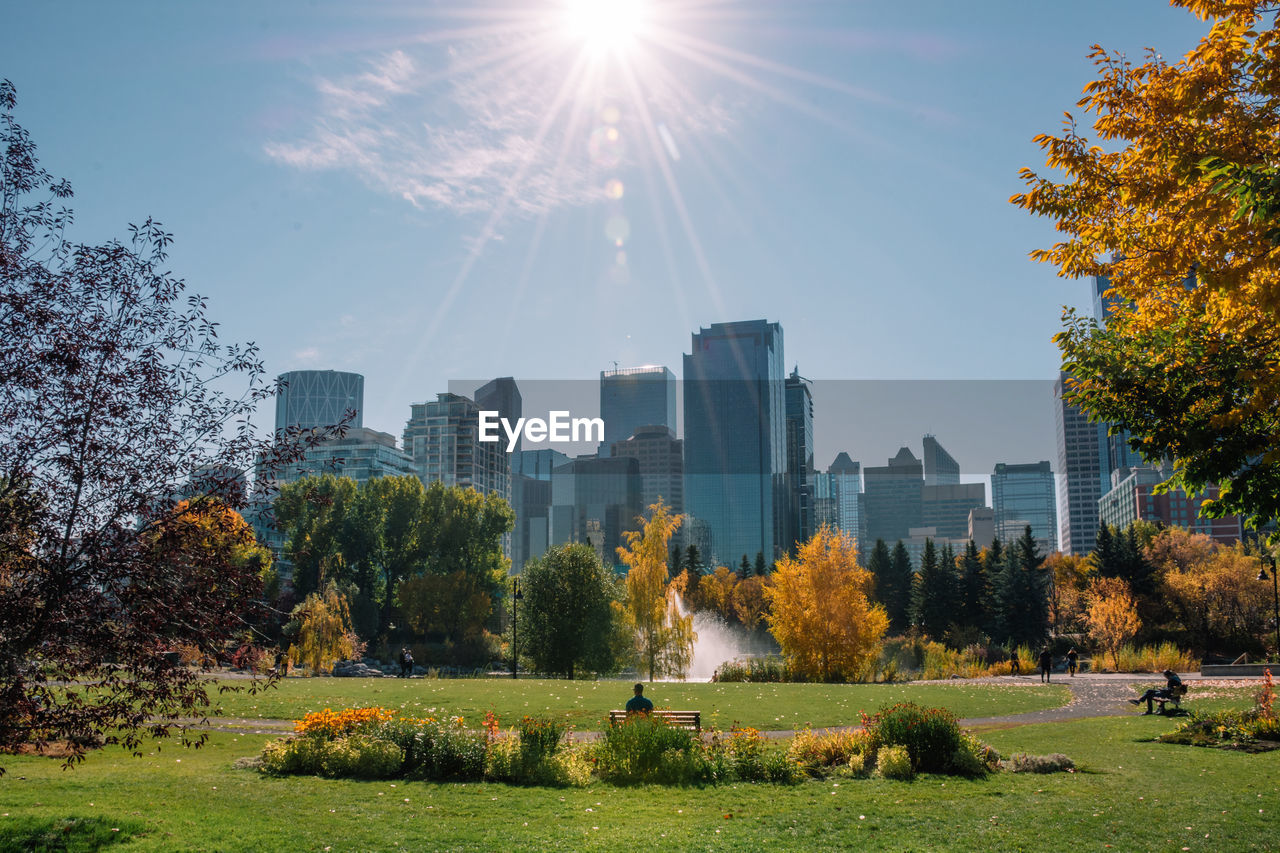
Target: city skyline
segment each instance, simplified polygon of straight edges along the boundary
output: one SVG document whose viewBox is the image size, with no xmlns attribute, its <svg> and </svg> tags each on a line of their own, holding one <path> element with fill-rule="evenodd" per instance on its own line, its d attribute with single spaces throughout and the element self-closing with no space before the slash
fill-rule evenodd
<svg viewBox="0 0 1280 853">
<path fill-rule="evenodd" d="M 1087 288 L 1030 263 L 1025 253 L 1053 240 L 1051 224 L 1029 219 L 1007 203 L 1019 167 L 1041 161 L 1031 136 L 1055 127 L 1089 75 L 1092 42 L 1137 56 L 1146 45 L 1172 56 L 1192 46 L 1199 24 L 1188 14 L 1156 2 L 1074 4 L 1071 12 L 1007 2 L 963 8 L 938 0 L 910 10 L 862 4 L 652 3 L 652 29 L 628 60 L 644 97 L 635 98 L 618 61 L 587 52 L 599 73 L 556 100 L 583 47 L 562 24 L 562 4 L 222 4 L 215 10 L 194 4 L 79 6 L 70 23 L 57 7 L 26 3 L 11 10 L 0 44 L 19 97 L 17 115 L 40 147 L 42 165 L 75 187 L 73 238 L 90 242 L 124 234 L 126 223 L 154 216 L 174 234 L 171 267 L 209 300 L 223 340 L 256 340 L 271 374 L 326 368 L 366 375 L 367 424 L 396 434 L 405 403 L 427 401 L 457 376 L 583 377 L 619 364 L 673 363 L 689 332 L 709 322 L 768 316 L 789 330 L 788 360 L 812 379 L 1038 379 L 1052 376 L 1058 358 L 1051 342 L 1062 304 L 1088 304 Z M 524 66 L 503 62 L 519 39 L 533 39 Z M 466 142 L 474 156 L 464 160 L 449 140 Z"/>
</svg>

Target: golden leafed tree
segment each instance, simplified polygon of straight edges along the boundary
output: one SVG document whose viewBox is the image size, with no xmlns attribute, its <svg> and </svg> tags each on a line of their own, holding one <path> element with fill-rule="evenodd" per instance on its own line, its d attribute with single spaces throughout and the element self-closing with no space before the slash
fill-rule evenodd
<svg viewBox="0 0 1280 853">
<path fill-rule="evenodd" d="M 684 517 L 673 515 L 660 500 L 649 508 L 650 517 L 644 522 L 642 531 L 625 532 L 626 546 L 618 548 L 618 557 L 630 568 L 625 580 L 627 600 L 622 612 L 623 619 L 634 635 L 637 656 L 650 681 L 657 677 L 683 677 L 691 662 L 696 635 L 692 627 L 692 617 L 680 613 L 677 587 L 669 583 L 668 544 Z"/>
<path fill-rule="evenodd" d="M 872 574 L 857 564 L 857 547 L 848 535 L 825 526 L 800 547 L 796 557 L 786 556 L 778 564 L 763 594 L 771 609 L 765 618 L 793 672 L 816 681 L 851 680 L 867 672 L 878 655 L 889 620 L 883 607 L 869 602 L 873 583 Z"/>
<path fill-rule="evenodd" d="M 1089 634 L 1111 657 L 1114 670 L 1119 668 L 1118 654 L 1123 645 L 1137 635 L 1142 623 L 1138 615 L 1136 602 L 1127 583 L 1119 578 L 1099 577 L 1092 580 L 1089 585 L 1086 618 Z"/>
<path fill-rule="evenodd" d="M 347 600 L 331 582 L 325 589 L 311 594 L 294 609 L 293 616 L 299 623 L 297 637 L 289 652 L 290 661 L 308 666 L 314 675 L 329 670 L 337 661 L 352 658 L 357 654 L 359 643 L 353 630 Z"/>
<path fill-rule="evenodd" d="M 716 568 L 713 573 L 701 579 L 699 585 L 699 596 L 701 609 L 713 611 L 727 621 L 731 619 L 735 612 L 736 592 L 740 584 L 739 576 L 728 568 L 722 566 Z"/>
<path fill-rule="evenodd" d="M 753 576 L 740 581 L 735 589 L 734 602 L 734 611 L 742 625 L 748 630 L 754 630 L 760 623 L 766 612 L 766 604 L 764 590 L 768 579 L 757 576 Z"/>
<path fill-rule="evenodd" d="M 1066 396 L 1095 418 L 1122 426 L 1134 436 L 1131 445 L 1148 459 L 1174 459 L 1173 484 L 1197 491 L 1218 482 L 1223 492 L 1208 508 L 1209 515 L 1240 513 L 1257 522 L 1280 516 L 1280 457 L 1276 411 L 1280 401 L 1280 43 L 1276 4 L 1270 0 L 1171 0 L 1210 24 L 1206 35 L 1179 61 L 1172 63 L 1150 49 L 1140 63 L 1094 45 L 1097 78 L 1087 84 L 1077 105 L 1092 128 L 1068 114 L 1059 133 L 1036 136 L 1049 170 L 1045 175 L 1022 169 L 1026 191 L 1010 198 L 1015 205 L 1054 221 L 1060 237 L 1052 246 L 1032 252 L 1033 259 L 1053 264 L 1064 277 L 1104 276 L 1110 310 L 1105 327 L 1068 311 L 1066 329 L 1056 337 L 1069 379 Z"/>
</svg>

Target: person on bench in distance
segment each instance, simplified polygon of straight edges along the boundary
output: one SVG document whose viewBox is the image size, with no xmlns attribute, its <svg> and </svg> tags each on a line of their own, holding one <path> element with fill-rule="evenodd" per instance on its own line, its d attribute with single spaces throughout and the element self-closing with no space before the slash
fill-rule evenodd
<svg viewBox="0 0 1280 853">
<path fill-rule="evenodd" d="M 1153 703 L 1154 699 L 1170 699 L 1174 697 L 1175 688 L 1181 688 L 1183 684 L 1179 676 L 1171 670 L 1165 670 L 1163 674 L 1166 680 L 1165 688 L 1155 688 L 1149 689 L 1140 697 L 1129 700 L 1131 704 L 1138 705 L 1145 701 L 1147 705 L 1146 715 L 1154 713 Z"/>
<path fill-rule="evenodd" d="M 653 709 L 653 703 L 647 698 L 643 696 L 643 683 L 636 683 L 634 686 L 634 696 L 625 704 L 625 709 L 628 714 L 641 714 L 648 715 Z"/>
</svg>

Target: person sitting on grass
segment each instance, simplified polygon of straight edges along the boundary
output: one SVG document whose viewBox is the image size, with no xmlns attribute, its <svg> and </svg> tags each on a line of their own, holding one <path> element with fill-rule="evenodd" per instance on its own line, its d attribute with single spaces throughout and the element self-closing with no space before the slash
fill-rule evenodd
<svg viewBox="0 0 1280 853">
<path fill-rule="evenodd" d="M 1155 699 L 1173 699 L 1175 689 L 1184 686 L 1179 676 L 1171 670 L 1165 670 L 1163 674 L 1166 679 L 1166 684 L 1164 688 L 1155 688 L 1149 689 L 1140 697 L 1129 700 L 1131 704 L 1138 705 L 1145 701 L 1147 705 L 1146 715 L 1154 713 L 1153 703 Z"/>
<path fill-rule="evenodd" d="M 653 709 L 653 703 L 647 698 L 643 696 L 643 683 L 636 683 L 634 686 L 634 696 L 625 704 L 625 709 L 628 715 L 635 714 L 642 714 L 647 716 Z"/>
</svg>

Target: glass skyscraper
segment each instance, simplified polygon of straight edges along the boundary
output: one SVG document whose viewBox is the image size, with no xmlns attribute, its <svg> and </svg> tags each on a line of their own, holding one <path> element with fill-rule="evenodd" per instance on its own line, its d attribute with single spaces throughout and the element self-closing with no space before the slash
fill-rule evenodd
<svg viewBox="0 0 1280 853">
<path fill-rule="evenodd" d="M 674 374 L 667 366 L 647 365 L 600 372 L 600 411 L 604 426 L 604 439 L 600 446 L 599 455 L 609 457 L 613 443 L 630 438 L 638 428 L 646 426 L 666 426 L 674 432 L 676 427 L 676 386 Z"/>
<path fill-rule="evenodd" d="M 339 424 L 349 409 L 354 411 L 354 418 L 347 425 L 353 428 L 362 427 L 364 376 L 355 373 L 327 370 L 299 370 L 281 374 L 277 380 L 275 429 L 281 430 L 291 426 L 309 429 Z"/>
<path fill-rule="evenodd" d="M 813 425 L 813 399 L 809 381 L 799 375 L 797 367 L 786 380 L 786 429 L 789 508 L 787 515 L 788 528 L 785 539 L 779 545 L 788 551 L 794 551 L 796 544 L 809 541 L 815 529 L 813 511 L 814 438 Z"/>
<path fill-rule="evenodd" d="M 760 552 L 768 563 L 776 559 L 786 541 L 787 491 L 786 417 L 783 333 L 780 324 L 759 320 L 715 324 L 692 335 L 691 352 L 684 357 L 685 499 L 686 510 L 709 526 L 712 559 L 719 565 L 735 565 L 744 553 L 751 560 Z"/>
<path fill-rule="evenodd" d="M 1042 555 L 1056 550 L 1057 536 L 1057 519 L 1054 477 L 1048 460 L 1036 463 L 1020 464 L 997 463 L 991 476 L 992 502 L 996 534 L 1006 543 L 1013 541 L 1022 535 L 1025 526 L 1030 525 Z"/>
</svg>

